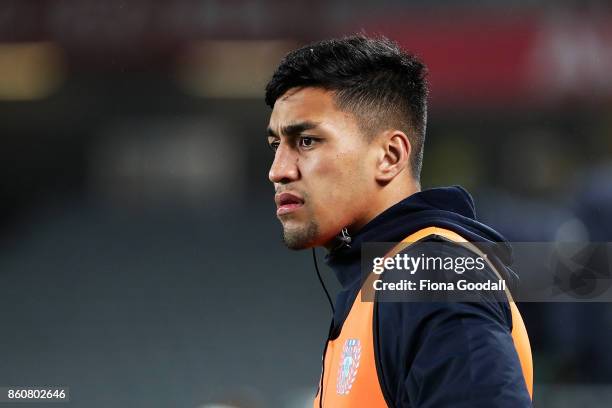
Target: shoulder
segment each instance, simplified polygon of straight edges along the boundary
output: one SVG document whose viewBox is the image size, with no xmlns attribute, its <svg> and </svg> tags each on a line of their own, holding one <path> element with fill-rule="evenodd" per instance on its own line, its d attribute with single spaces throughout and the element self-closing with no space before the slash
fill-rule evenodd
<svg viewBox="0 0 612 408">
<path fill-rule="evenodd" d="M 379 280 L 388 284 L 401 284 L 404 289 L 388 290 L 392 286 L 388 285 L 382 290 L 377 290 L 375 294 L 379 304 L 378 309 L 383 318 L 394 317 L 411 320 L 435 313 L 463 313 L 467 310 L 486 314 L 511 330 L 512 320 L 506 291 L 500 286 L 483 286 L 486 282 L 490 285 L 499 282 L 503 275 L 505 280 L 505 271 L 499 271 L 488 255 L 470 244 L 452 242 L 438 236 L 432 235 L 404 248 L 395 255 L 393 266 L 382 273 Z M 409 281 L 412 286 L 407 288 Z"/>
</svg>

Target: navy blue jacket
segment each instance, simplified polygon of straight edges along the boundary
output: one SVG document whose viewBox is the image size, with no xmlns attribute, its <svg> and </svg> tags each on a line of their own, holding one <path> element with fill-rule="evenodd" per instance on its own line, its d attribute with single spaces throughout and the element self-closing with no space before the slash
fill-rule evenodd
<svg viewBox="0 0 612 408">
<path fill-rule="evenodd" d="M 532 406 L 511 336 L 512 320 L 508 304 L 491 299 L 483 302 L 379 302 L 375 304 L 374 329 L 374 344 L 378 371 L 384 396 L 390 407 L 431 408 L 435 407 L 478 408 L 516 408 Z M 423 190 L 412 195 L 381 213 L 354 235 L 350 247 L 338 248 L 327 255 L 326 262 L 334 271 L 342 287 L 336 299 L 330 339 L 336 338 L 362 284 L 361 261 L 361 247 L 363 242 L 398 242 L 412 233 L 429 226 L 437 226 L 452 230 L 472 242 L 479 242 L 486 246 L 488 257 L 509 283 L 517 278 L 508 266 L 512 261 L 511 247 L 503 236 L 475 219 L 474 203 L 469 193 L 459 186 Z M 455 256 L 466 249 L 458 246 L 450 250 Z M 445 256 L 437 251 L 426 256 Z M 486 268 L 494 279 L 493 272 Z"/>
</svg>

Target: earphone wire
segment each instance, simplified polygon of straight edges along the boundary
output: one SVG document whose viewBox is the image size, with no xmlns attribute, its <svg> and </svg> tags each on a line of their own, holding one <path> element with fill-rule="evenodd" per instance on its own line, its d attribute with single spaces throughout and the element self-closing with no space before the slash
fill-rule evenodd
<svg viewBox="0 0 612 408">
<path fill-rule="evenodd" d="M 327 350 L 329 339 L 329 333 L 328 335 L 328 339 L 326 340 L 323 352 L 322 365 L 321 377 L 320 378 L 318 394 L 319 394 L 319 408 L 323 408 L 323 384 L 325 373 L 325 357 Z M 335 313 L 335 309 L 329 293 L 325 285 L 320 272 L 317 261 L 315 248 L 312 248 L 313 259 L 318 278 L 321 285 L 326 295 L 330 305 L 332 311 L 332 315 L 336 314 Z M 333 318 L 332 321 L 332 325 L 330 325 L 330 334 L 333 326 Z"/>
<path fill-rule="evenodd" d="M 330 305 L 333 314 L 335 313 L 335 309 L 330 295 L 323 280 L 318 266 L 315 248 L 312 248 L 313 259 L 318 278 L 321 285 L 326 295 Z"/>
</svg>

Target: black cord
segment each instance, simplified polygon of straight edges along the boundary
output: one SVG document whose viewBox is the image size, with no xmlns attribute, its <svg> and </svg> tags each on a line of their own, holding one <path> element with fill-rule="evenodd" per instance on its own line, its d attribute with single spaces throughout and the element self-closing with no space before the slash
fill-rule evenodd
<svg viewBox="0 0 612 408">
<path fill-rule="evenodd" d="M 316 255 L 315 248 L 312 248 L 313 259 L 318 278 L 325 293 L 328 299 L 332 312 L 332 314 L 335 314 L 335 309 L 329 293 L 323 281 L 318 267 Z"/>
<path fill-rule="evenodd" d="M 326 341 L 323 352 L 322 363 L 322 368 L 320 381 L 319 386 L 319 407 L 322 408 L 323 406 L 323 387 L 325 371 L 325 358 L 327 350 L 329 339 L 333 326 L 333 318 Z M 317 261 L 315 248 L 312 248 L 313 259 L 318 278 L 325 293 L 329 302 L 332 311 L 332 315 L 336 314 L 335 313 L 335 309 L 332 302 L 331 297 L 322 279 L 321 274 L 319 270 Z"/>
</svg>

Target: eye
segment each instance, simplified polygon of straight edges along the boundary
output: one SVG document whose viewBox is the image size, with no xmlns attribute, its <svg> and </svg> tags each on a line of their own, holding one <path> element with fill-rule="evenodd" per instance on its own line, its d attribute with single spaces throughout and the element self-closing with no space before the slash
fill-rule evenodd
<svg viewBox="0 0 612 408">
<path fill-rule="evenodd" d="M 311 148 L 315 143 L 315 138 L 304 136 L 305 137 L 300 137 L 299 142 L 299 146 L 303 148 Z"/>
<path fill-rule="evenodd" d="M 276 152 L 280 143 L 278 140 L 273 140 L 275 141 L 268 142 L 268 145 L 270 149 L 274 152 Z"/>
</svg>

